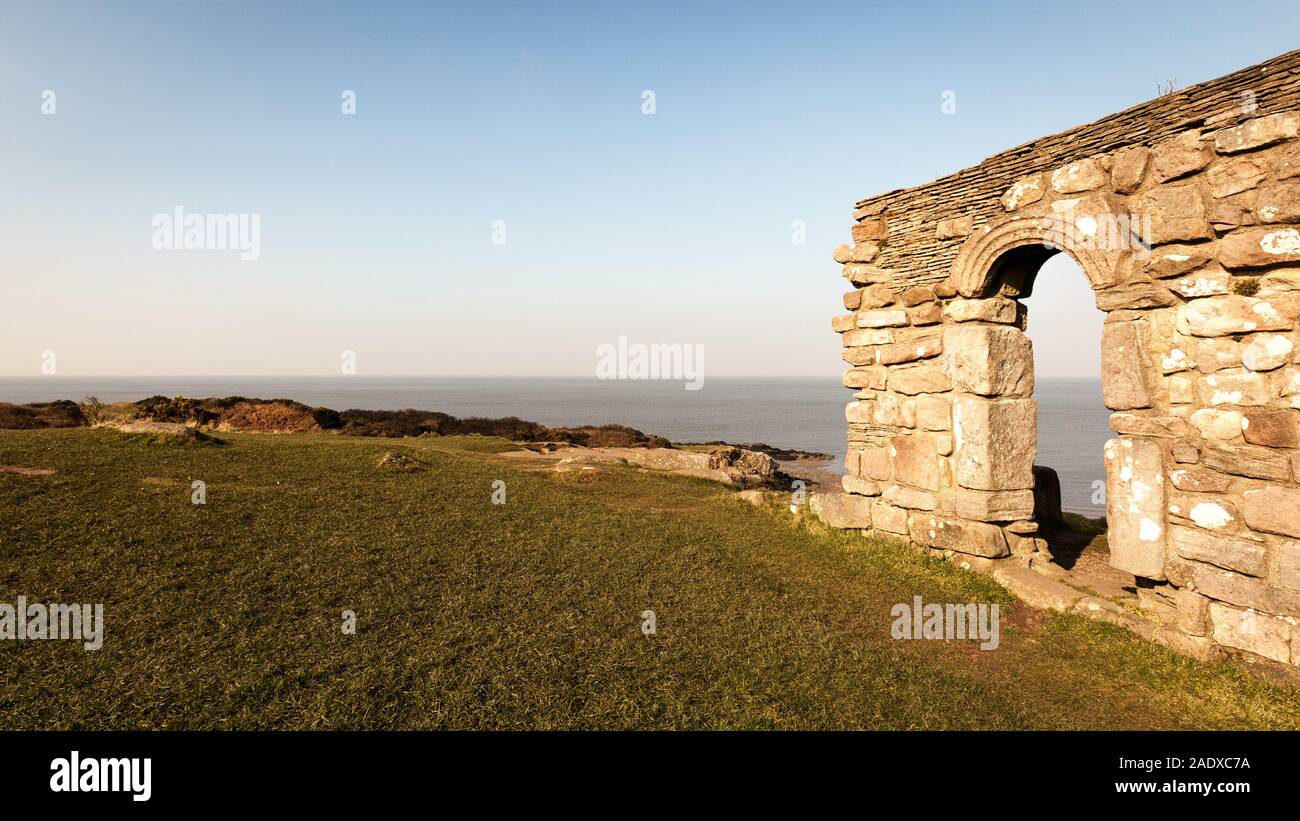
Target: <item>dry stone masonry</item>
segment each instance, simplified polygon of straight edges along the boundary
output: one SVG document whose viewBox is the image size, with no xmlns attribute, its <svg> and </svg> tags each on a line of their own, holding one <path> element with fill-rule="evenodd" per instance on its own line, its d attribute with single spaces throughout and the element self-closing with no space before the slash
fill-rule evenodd
<svg viewBox="0 0 1300 821">
<path fill-rule="evenodd" d="M 846 410 L 849 444 L 843 495 L 816 503 L 837 525 L 902 540 L 1004 579 L 1029 570 L 1046 556 L 1037 525 L 1044 517 L 1044 474 L 1037 473 L 1033 358 L 1024 304 L 1041 263 L 1058 251 L 1071 255 L 1088 278 L 1105 318 L 1101 353 L 1104 398 L 1116 436 L 1105 447 L 1110 559 L 1159 617 L 1149 636 L 1205 659 L 1233 653 L 1300 667 L 1300 55 L 1299 51 L 1005 152 L 926 185 L 876 196 L 856 204 L 851 243 L 834 250 L 852 287 L 832 325 L 843 341 L 844 385 L 856 392 Z M 1054 597 L 1045 593 L 1038 603 L 1134 625 L 1122 608 L 1093 596 Z"/>
</svg>

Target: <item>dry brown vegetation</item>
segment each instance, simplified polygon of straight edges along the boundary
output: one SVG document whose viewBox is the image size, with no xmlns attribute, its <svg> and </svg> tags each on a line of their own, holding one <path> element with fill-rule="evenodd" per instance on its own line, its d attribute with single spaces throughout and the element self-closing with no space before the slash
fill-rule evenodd
<svg viewBox="0 0 1300 821">
<path fill-rule="evenodd" d="M 0 404 L 0 429 L 21 429 L 55 427 L 77 427 L 102 421 L 120 423 L 138 420 L 184 424 L 218 430 L 263 433 L 296 433 L 323 431 L 366 437 L 397 437 L 481 435 L 526 442 L 555 442 L 590 447 L 671 447 L 669 440 L 621 425 L 582 426 L 553 428 L 515 417 L 495 418 L 460 418 L 436 411 L 349 409 L 341 412 L 285 399 L 266 400 L 239 396 L 199 399 L 156 395 L 136 402 L 106 406 L 96 400 L 94 419 L 88 419 L 81 406 L 69 401 L 27 405 Z"/>
<path fill-rule="evenodd" d="M 0 429 L 71 428 L 85 425 L 86 421 L 78 404 L 68 400 L 59 400 L 54 402 L 19 405 L 8 403 L 0 403 Z"/>
</svg>

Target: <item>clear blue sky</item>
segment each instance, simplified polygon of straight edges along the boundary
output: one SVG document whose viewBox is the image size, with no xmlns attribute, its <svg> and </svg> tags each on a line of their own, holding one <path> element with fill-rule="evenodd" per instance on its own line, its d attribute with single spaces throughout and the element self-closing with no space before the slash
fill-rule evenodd
<svg viewBox="0 0 1300 821">
<path fill-rule="evenodd" d="M 852 203 L 869 194 L 928 181 L 1006 148 L 1150 99 L 1163 79 L 1187 86 L 1295 48 L 1300 6 L 1296 2 L 1052 3 L 577 4 L 85 3 L 10 1 L 0 10 L 0 374 L 37 374 L 46 349 L 66 374 L 336 374 L 341 350 L 355 350 L 361 374 L 592 374 L 598 344 L 617 340 L 703 344 L 709 375 L 835 375 L 842 367 L 829 323 L 845 287 L 829 251 L 848 238 Z M 196 213 L 235 212 L 261 215 L 261 257 L 244 263 L 235 252 L 154 250 L 151 219 L 177 205 Z M 344 89 L 357 92 L 357 115 L 339 113 Z M 941 94 L 956 91 L 957 115 L 940 113 Z M 807 223 L 807 244 L 790 242 L 795 219 Z M 41 94 L 56 92 L 57 114 L 41 114 Z M 490 242 L 495 220 L 506 221 L 506 245 Z M 646 88 L 657 95 L 654 116 L 640 113 Z"/>
</svg>

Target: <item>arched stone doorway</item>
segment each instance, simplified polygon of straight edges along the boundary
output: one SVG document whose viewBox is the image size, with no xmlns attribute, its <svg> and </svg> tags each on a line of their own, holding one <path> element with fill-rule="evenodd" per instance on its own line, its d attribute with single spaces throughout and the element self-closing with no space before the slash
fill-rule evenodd
<svg viewBox="0 0 1300 821">
<path fill-rule="evenodd" d="M 1041 501 L 1053 491 L 1042 486 L 1052 476 L 1041 468 L 1035 472 L 1038 427 L 1031 429 L 1023 422 L 1033 410 L 1034 363 L 1026 326 L 1030 316 L 1021 300 L 1030 296 L 1039 272 L 1047 260 L 1060 253 L 1072 258 L 1096 290 L 1113 287 L 1132 274 L 1136 260 L 1150 256 L 1144 239 L 1125 215 L 1072 208 L 1067 213 L 1009 217 L 975 232 L 965 241 L 953 265 L 950 284 L 961 295 L 975 299 L 1004 299 L 1016 302 L 1014 326 L 998 327 L 977 315 L 966 329 L 945 332 L 945 347 L 954 384 L 954 448 L 958 465 L 957 482 L 969 486 L 974 476 L 961 466 L 976 466 L 990 478 L 989 490 L 1007 491 L 1027 487 L 1033 491 L 1037 504 L 1021 529 L 1040 533 L 1046 524 Z M 1106 512 L 1111 565 L 1143 579 L 1165 580 L 1163 563 L 1164 481 L 1159 458 L 1144 441 L 1119 438 L 1106 443 L 1107 459 Z M 1148 357 L 1150 332 L 1144 319 L 1108 315 L 1099 351 L 1079 351 L 1079 357 L 1100 356 L 1102 392 L 1106 406 L 1115 412 L 1151 408 L 1153 391 Z M 996 436 L 964 435 L 962 417 L 978 407 L 980 418 L 1019 420 L 1021 431 L 999 430 Z M 1097 308 L 1107 313 L 1110 303 L 1104 296 L 1097 299 Z"/>
</svg>

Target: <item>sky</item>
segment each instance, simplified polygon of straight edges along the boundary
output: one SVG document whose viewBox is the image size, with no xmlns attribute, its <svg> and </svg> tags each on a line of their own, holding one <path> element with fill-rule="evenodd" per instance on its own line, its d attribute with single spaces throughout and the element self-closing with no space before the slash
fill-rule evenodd
<svg viewBox="0 0 1300 821">
<path fill-rule="evenodd" d="M 1151 99 L 1162 81 L 1189 86 L 1294 49 L 1300 8 L 1296 2 L 1052 3 L 559 4 L 7 2 L 0 6 L 0 375 L 38 375 L 50 351 L 61 375 L 325 375 L 339 373 L 346 351 L 363 375 L 592 375 L 598 346 L 618 341 L 703 346 L 709 376 L 835 376 L 845 367 L 830 323 L 846 287 L 830 251 L 847 240 L 855 200 L 928 181 L 1030 140 Z M 1060 257 L 1044 268 L 1028 305 L 1040 376 L 1096 376 L 1100 316 L 1079 270 Z M 186 214 L 242 214 L 259 225 L 256 260 L 236 250 L 166 250 L 155 221 L 179 208 Z M 940 110 L 946 91 L 955 93 L 956 114 Z"/>
</svg>

